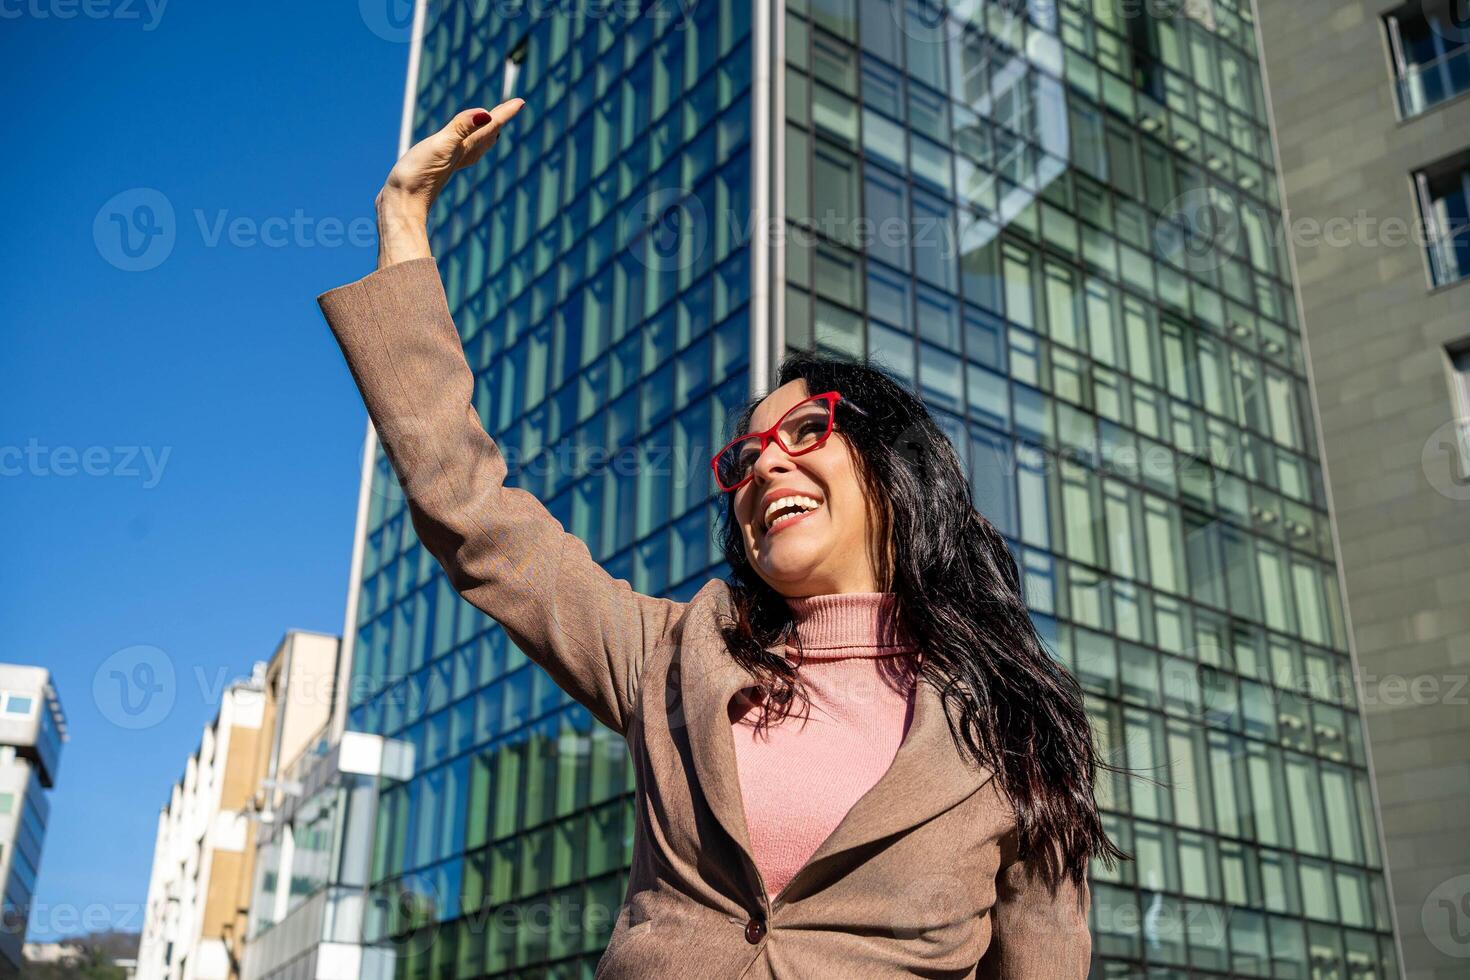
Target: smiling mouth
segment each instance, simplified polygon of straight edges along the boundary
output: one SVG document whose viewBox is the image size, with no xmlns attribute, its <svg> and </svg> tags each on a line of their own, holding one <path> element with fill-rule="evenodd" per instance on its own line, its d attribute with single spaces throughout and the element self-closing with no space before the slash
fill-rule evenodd
<svg viewBox="0 0 1470 980">
<path fill-rule="evenodd" d="M 764 516 L 765 532 L 769 534 L 814 512 L 823 505 L 817 498 L 801 495 L 787 495 L 773 501 Z"/>
<path fill-rule="evenodd" d="M 776 523 L 769 527 L 765 533 L 769 536 L 811 515 L 815 511 L 802 511 L 789 515 L 785 515 Z"/>
</svg>

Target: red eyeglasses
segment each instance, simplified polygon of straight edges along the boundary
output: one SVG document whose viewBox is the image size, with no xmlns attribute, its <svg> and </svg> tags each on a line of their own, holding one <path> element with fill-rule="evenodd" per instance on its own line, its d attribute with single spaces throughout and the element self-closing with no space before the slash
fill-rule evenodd
<svg viewBox="0 0 1470 980">
<path fill-rule="evenodd" d="M 790 456 L 802 455 L 821 447 L 832 434 L 836 402 L 842 401 L 859 414 L 867 414 L 835 390 L 809 397 L 788 410 L 775 425 L 761 432 L 751 432 L 734 439 L 712 458 L 711 465 L 718 486 L 727 493 L 737 490 L 752 478 L 755 463 L 772 439 Z"/>
</svg>

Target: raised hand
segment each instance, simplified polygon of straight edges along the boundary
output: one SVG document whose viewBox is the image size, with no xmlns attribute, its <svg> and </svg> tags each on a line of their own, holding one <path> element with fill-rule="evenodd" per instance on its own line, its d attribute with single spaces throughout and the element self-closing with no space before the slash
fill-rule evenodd
<svg viewBox="0 0 1470 980">
<path fill-rule="evenodd" d="M 426 225 L 430 208 L 453 173 L 478 162 L 498 138 L 504 125 L 519 112 L 525 103 L 517 97 L 490 110 L 479 108 L 462 110 L 444 128 L 411 147 L 394 166 L 376 200 L 379 231 L 378 268 L 411 259 L 430 256 Z"/>
</svg>

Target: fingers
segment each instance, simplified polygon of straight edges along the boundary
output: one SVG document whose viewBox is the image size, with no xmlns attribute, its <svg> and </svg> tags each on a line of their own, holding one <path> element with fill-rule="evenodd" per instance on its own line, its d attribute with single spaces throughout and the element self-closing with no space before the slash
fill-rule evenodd
<svg viewBox="0 0 1470 980">
<path fill-rule="evenodd" d="M 488 111 L 482 110 L 471 110 L 471 125 L 475 128 L 463 141 L 464 159 L 461 166 L 466 166 L 477 162 L 492 145 L 496 142 L 505 123 L 515 116 L 525 104 L 524 99 L 516 98 L 503 103 Z"/>
<path fill-rule="evenodd" d="M 490 114 L 481 108 L 463 110 L 456 114 L 441 131 L 441 135 L 451 138 L 457 142 L 462 142 L 472 135 L 479 127 L 490 120 Z"/>
<path fill-rule="evenodd" d="M 416 144 L 396 163 L 385 182 L 385 190 L 391 190 L 397 196 L 419 201 L 426 212 L 450 176 L 456 171 L 477 162 L 497 139 L 503 124 L 516 115 L 525 104 L 523 99 L 516 98 L 488 110 L 480 108 L 467 109 L 457 114 L 439 131 Z"/>
</svg>

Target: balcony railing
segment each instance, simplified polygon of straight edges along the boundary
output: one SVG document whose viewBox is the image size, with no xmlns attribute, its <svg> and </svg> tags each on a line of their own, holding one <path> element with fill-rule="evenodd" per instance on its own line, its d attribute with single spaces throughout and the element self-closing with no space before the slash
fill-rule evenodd
<svg viewBox="0 0 1470 980">
<path fill-rule="evenodd" d="M 1438 104 L 1470 90 L 1470 45 L 1450 52 L 1432 61 L 1407 67 L 1397 81 L 1398 96 L 1401 115 L 1406 118 L 1417 116 Z"/>
<path fill-rule="evenodd" d="M 1470 226 L 1460 226 L 1428 243 L 1428 248 L 1433 282 L 1435 286 L 1447 285 L 1470 276 Z"/>
<path fill-rule="evenodd" d="M 257 980 L 272 975 L 320 944 L 358 945 L 362 944 L 362 924 L 366 896 L 362 888 L 334 885 L 320 888 L 277 923 L 271 925 L 252 938 L 248 946 L 244 974 L 245 980 Z"/>
</svg>

